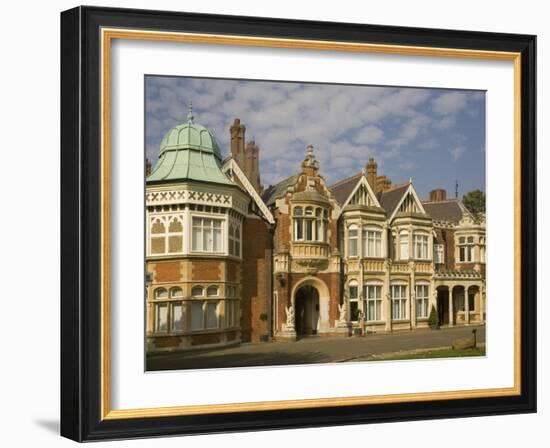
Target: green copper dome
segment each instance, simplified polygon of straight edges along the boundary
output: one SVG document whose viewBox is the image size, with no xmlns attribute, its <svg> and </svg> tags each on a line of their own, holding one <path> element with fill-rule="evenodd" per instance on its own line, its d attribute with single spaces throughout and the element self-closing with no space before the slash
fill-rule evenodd
<svg viewBox="0 0 550 448">
<path fill-rule="evenodd" d="M 189 104 L 188 122 L 176 126 L 167 132 L 161 142 L 159 150 L 159 158 L 151 173 L 147 178 L 147 182 L 161 181 L 194 180 L 232 185 L 232 181 L 221 171 L 221 157 L 220 150 L 214 135 L 202 125 L 194 123 L 191 104 Z"/>
</svg>

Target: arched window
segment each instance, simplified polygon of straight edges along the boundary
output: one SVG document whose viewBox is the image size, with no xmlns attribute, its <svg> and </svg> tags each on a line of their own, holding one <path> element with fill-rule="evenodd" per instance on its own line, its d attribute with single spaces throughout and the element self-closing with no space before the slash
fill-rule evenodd
<svg viewBox="0 0 550 448">
<path fill-rule="evenodd" d="M 169 298 L 168 297 L 168 293 L 166 289 L 162 288 L 157 288 L 155 291 L 154 296 L 155 294 L 155 299 L 160 300 Z"/>
<path fill-rule="evenodd" d="M 183 297 L 183 293 L 181 288 L 177 287 L 175 287 L 170 289 L 170 297 L 173 298 L 181 298 Z"/>
<path fill-rule="evenodd" d="M 358 256 L 358 240 L 359 236 L 358 233 L 359 231 L 357 226 L 355 225 L 351 225 L 348 229 L 348 256 L 353 257 Z"/>
<path fill-rule="evenodd" d="M 204 296 L 204 288 L 201 286 L 195 286 L 192 288 L 191 295 L 194 297 L 199 297 Z"/>
<path fill-rule="evenodd" d="M 183 305 L 183 302 L 179 301 L 175 302 L 173 300 L 170 304 L 170 324 L 171 331 L 176 332 L 185 330 L 185 313 Z M 182 289 L 178 287 L 170 288 L 170 299 L 183 299 L 183 293 Z"/>
<path fill-rule="evenodd" d="M 150 254 L 164 254 L 166 251 L 166 228 L 162 218 L 158 217 L 153 220 L 151 226 L 150 233 L 151 231 L 150 246 Z"/>
<path fill-rule="evenodd" d="M 207 289 L 207 296 L 210 297 L 214 296 L 218 296 L 218 290 L 219 292 L 218 286 L 212 285 L 214 286 L 209 286 Z"/>
<path fill-rule="evenodd" d="M 399 247 L 400 245 L 399 258 L 401 260 L 408 260 L 409 258 L 409 249 L 408 236 L 408 232 L 404 230 L 400 232 L 399 237 Z"/>
<path fill-rule="evenodd" d="M 159 255 L 169 253 L 183 253 L 183 222 L 181 216 L 175 216 L 167 217 L 162 216 L 152 218 L 150 230 L 150 255 Z"/>
<path fill-rule="evenodd" d="M 183 225 L 180 219 L 174 216 L 170 221 L 168 231 L 168 253 L 181 253 L 183 250 Z"/>
<path fill-rule="evenodd" d="M 166 301 L 168 298 L 168 293 L 166 289 L 162 288 L 157 288 L 154 293 L 155 300 L 159 302 L 154 304 L 154 331 L 158 333 L 164 333 L 168 331 L 168 304 Z"/>
</svg>

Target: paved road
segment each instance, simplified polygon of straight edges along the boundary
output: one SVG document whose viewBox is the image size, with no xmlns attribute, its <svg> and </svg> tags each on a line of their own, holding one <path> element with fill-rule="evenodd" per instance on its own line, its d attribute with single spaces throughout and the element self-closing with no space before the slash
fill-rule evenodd
<svg viewBox="0 0 550 448">
<path fill-rule="evenodd" d="M 282 365 L 339 362 L 352 361 L 356 358 L 363 358 L 369 355 L 411 350 L 451 346 L 454 339 L 472 336 L 472 330 L 477 327 L 477 342 L 485 342 L 485 326 L 471 326 L 441 329 L 437 331 L 423 330 L 376 335 L 369 335 L 365 337 L 308 337 L 295 342 L 246 343 L 233 347 L 177 353 L 154 354 L 147 357 L 147 370 L 200 369 L 213 368 Z"/>
</svg>

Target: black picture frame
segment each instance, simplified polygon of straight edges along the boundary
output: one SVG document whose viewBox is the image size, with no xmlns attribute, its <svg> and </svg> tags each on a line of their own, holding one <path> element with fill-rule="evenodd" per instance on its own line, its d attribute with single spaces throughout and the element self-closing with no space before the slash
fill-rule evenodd
<svg viewBox="0 0 550 448">
<path fill-rule="evenodd" d="M 306 427 L 536 412 L 536 240 L 536 36 L 526 35 L 277 19 L 91 7 L 78 7 L 61 13 L 61 336 L 61 435 L 79 441 Z M 110 419 L 101 419 L 101 237 L 101 165 L 100 140 L 101 136 L 100 29 L 104 27 L 327 41 L 366 43 L 521 53 L 521 65 L 521 352 L 520 356 L 521 394 L 513 396 L 326 407 L 177 416 Z"/>
</svg>

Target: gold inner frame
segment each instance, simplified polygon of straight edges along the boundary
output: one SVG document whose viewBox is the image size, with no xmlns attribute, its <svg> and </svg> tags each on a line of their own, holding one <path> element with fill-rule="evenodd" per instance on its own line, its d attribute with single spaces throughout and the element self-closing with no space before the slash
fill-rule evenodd
<svg viewBox="0 0 550 448">
<path fill-rule="evenodd" d="M 474 398 L 521 395 L 521 315 L 521 239 L 521 53 L 506 52 L 376 44 L 237 36 L 146 31 L 141 30 L 101 28 L 101 177 L 101 259 L 102 265 L 101 272 L 102 290 L 101 303 L 101 420 L 174 416 L 251 411 L 295 409 L 323 407 Z M 228 45 L 305 49 L 318 50 L 464 58 L 513 61 L 514 66 L 514 241 L 514 387 L 468 390 L 327 398 L 217 404 L 127 409 L 110 409 L 110 244 L 110 117 L 110 52 L 112 39 L 159 41 Z"/>
</svg>

